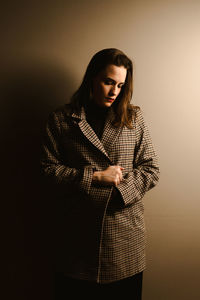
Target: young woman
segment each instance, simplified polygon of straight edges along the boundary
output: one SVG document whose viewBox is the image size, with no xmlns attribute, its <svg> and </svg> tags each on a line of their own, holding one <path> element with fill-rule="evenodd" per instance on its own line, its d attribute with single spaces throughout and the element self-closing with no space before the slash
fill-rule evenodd
<svg viewBox="0 0 200 300">
<path fill-rule="evenodd" d="M 93 56 L 88 66 L 81 85 L 72 97 L 71 102 L 51 113 L 48 120 L 44 140 L 41 164 L 43 173 L 56 187 L 55 203 L 60 205 L 58 238 L 56 243 L 58 249 L 57 270 L 59 275 L 56 287 L 64 299 L 70 290 L 88 293 L 95 288 L 95 291 L 116 293 L 120 290 L 128 295 L 130 290 L 133 299 L 141 299 L 142 287 L 142 275 L 145 268 L 145 233 L 143 197 L 147 191 L 154 187 L 158 181 L 159 171 L 157 157 L 152 145 L 151 139 L 140 108 L 131 104 L 133 84 L 133 69 L 131 61 L 121 50 L 111 48 L 100 51 Z M 63 299 L 57 293 L 57 299 Z"/>
</svg>

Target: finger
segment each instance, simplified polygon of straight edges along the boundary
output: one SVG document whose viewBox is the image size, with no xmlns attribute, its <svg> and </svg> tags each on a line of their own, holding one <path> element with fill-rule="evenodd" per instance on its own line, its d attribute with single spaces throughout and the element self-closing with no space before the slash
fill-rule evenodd
<svg viewBox="0 0 200 300">
<path fill-rule="evenodd" d="M 123 167 L 117 164 L 114 166 L 121 168 L 125 169 Z"/>
<path fill-rule="evenodd" d="M 122 166 L 118 165 L 115 166 L 118 167 L 120 169 L 124 169 Z"/>
<path fill-rule="evenodd" d="M 115 178 L 114 180 L 113 178 L 112 185 L 116 187 L 117 185 L 117 179 Z"/>
<path fill-rule="evenodd" d="M 120 183 L 122 179 L 122 175 L 120 175 L 122 174 L 118 175 L 117 181 L 117 185 L 120 184 Z"/>
<path fill-rule="evenodd" d="M 114 183 L 114 185 L 116 188 L 119 183 L 120 183 L 119 180 L 115 180 Z"/>
<path fill-rule="evenodd" d="M 120 183 L 123 177 L 121 172 L 120 171 L 119 178 Z"/>
<path fill-rule="evenodd" d="M 124 168 L 120 168 L 118 171 L 118 175 L 120 176 L 120 180 L 122 180 L 123 176 L 123 173 L 122 172 Z"/>
</svg>

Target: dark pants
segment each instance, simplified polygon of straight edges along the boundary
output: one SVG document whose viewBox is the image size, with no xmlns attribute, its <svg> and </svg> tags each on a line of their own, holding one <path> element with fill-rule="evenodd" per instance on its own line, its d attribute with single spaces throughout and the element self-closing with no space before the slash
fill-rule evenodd
<svg viewBox="0 0 200 300">
<path fill-rule="evenodd" d="M 60 273 L 55 274 L 55 300 L 82 299 L 89 299 L 104 299 L 115 299 L 115 297 L 122 297 L 122 299 L 138 300 L 142 300 L 142 287 L 143 271 L 131 277 L 118 281 L 112 283 L 104 284 L 99 284 L 97 283 L 74 279 L 66 277 Z"/>
</svg>

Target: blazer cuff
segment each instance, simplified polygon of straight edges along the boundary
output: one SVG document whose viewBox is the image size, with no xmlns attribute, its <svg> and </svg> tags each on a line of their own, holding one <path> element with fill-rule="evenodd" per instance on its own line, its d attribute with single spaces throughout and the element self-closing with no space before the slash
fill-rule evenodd
<svg viewBox="0 0 200 300">
<path fill-rule="evenodd" d="M 89 165 L 85 167 L 84 166 L 82 178 L 80 182 L 80 186 L 81 190 L 82 190 L 87 194 L 91 193 L 90 192 L 90 191 L 92 180 L 94 170 L 92 166 L 90 165 Z"/>
<path fill-rule="evenodd" d="M 130 187 L 127 181 L 128 180 L 125 180 L 121 182 L 117 187 L 117 188 L 121 194 L 123 202 L 125 206 L 128 205 L 132 204 L 136 201 L 135 200 L 133 197 L 133 193 L 130 189 Z"/>
</svg>

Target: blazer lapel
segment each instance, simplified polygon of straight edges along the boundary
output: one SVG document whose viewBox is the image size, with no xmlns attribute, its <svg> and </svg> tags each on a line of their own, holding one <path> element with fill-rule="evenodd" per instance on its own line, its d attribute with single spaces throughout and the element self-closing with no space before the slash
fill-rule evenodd
<svg viewBox="0 0 200 300">
<path fill-rule="evenodd" d="M 109 157 L 103 145 L 92 128 L 91 127 L 87 122 L 86 120 L 81 120 L 78 125 L 85 136 L 89 141 L 105 155 L 109 158 Z"/>
<path fill-rule="evenodd" d="M 84 108 L 82 108 L 81 113 L 78 115 L 74 113 L 72 115 L 73 118 L 78 119 L 79 119 L 78 125 L 80 129 L 86 138 L 98 149 L 108 158 L 109 158 L 108 154 L 104 147 L 102 143 L 99 139 L 98 137 L 92 128 L 87 122 Z"/>
<path fill-rule="evenodd" d="M 117 128 L 112 125 L 112 121 L 114 120 L 114 112 L 112 107 L 111 107 L 107 118 L 106 119 L 106 120 L 102 137 L 101 142 L 103 144 L 104 148 L 108 154 L 108 155 L 110 154 L 112 150 L 112 146 L 116 139 L 119 134 L 120 134 L 121 130 L 122 129 Z"/>
</svg>

